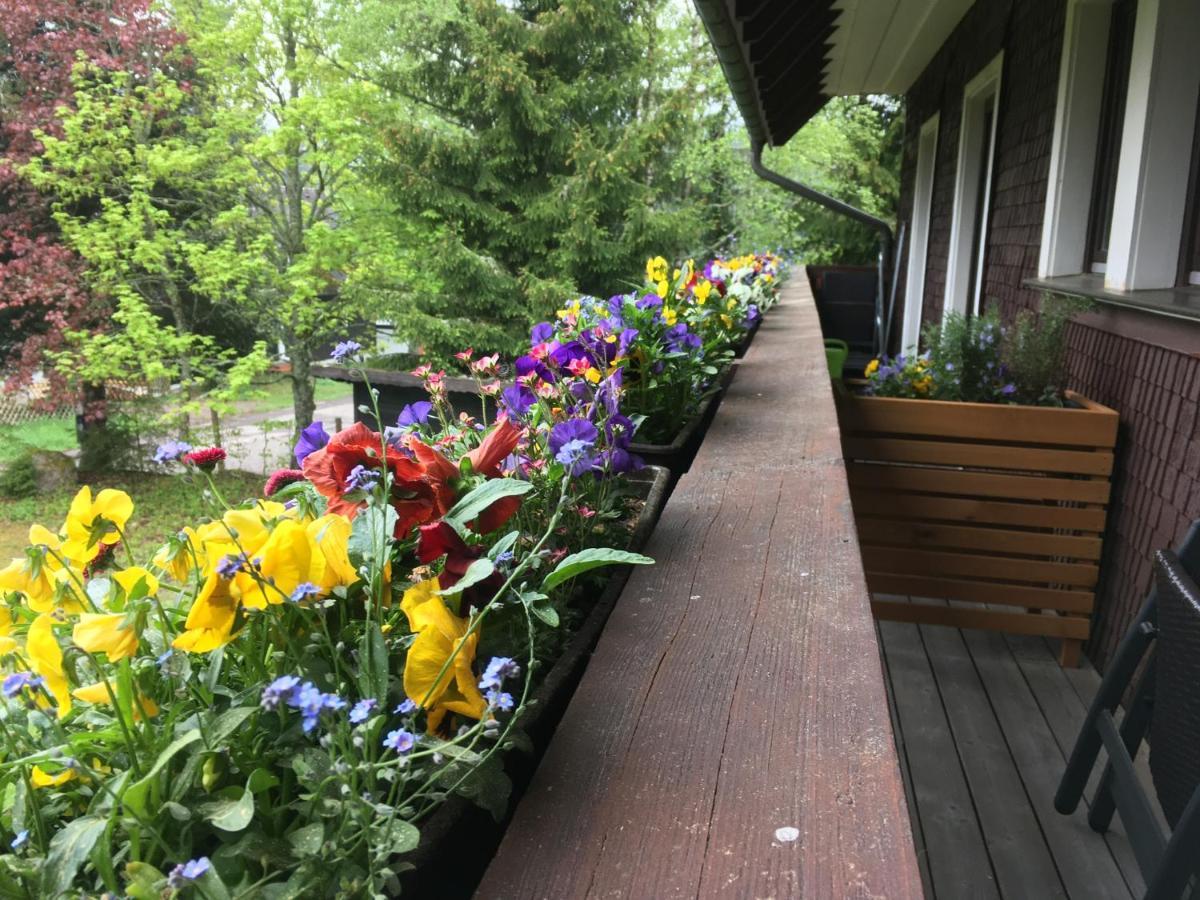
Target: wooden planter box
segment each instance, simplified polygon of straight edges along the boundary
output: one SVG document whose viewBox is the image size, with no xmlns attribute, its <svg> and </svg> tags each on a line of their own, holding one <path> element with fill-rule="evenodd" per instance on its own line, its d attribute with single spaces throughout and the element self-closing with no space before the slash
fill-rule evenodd
<svg viewBox="0 0 1200 900">
<path fill-rule="evenodd" d="M 421 825 L 421 841 L 417 849 L 399 860 L 412 867 L 400 875 L 404 896 L 434 900 L 472 896 L 502 838 L 508 822 L 574 692 L 603 629 L 633 569 L 629 566 L 614 567 L 601 590 L 576 598 L 576 602 L 591 608 L 563 651 L 532 694 L 533 704 L 521 721 L 520 728 L 530 738 L 532 753 L 509 751 L 504 754 L 505 770 L 514 785 L 504 822 L 498 822 L 487 812 L 462 796 L 450 796 Z M 636 552 L 643 551 L 669 495 L 672 479 L 668 471 L 654 465 L 628 476 L 644 501 L 626 549 Z"/>
<path fill-rule="evenodd" d="M 1102 549 L 1118 420 L 1117 412 L 1072 393 L 1069 408 L 1038 407 L 847 396 L 838 403 L 842 443 L 867 582 L 871 593 L 958 602 L 939 605 L 873 598 L 875 617 L 1062 638 L 1061 663 L 1075 666 L 1082 642 L 1088 638 Z"/>
</svg>

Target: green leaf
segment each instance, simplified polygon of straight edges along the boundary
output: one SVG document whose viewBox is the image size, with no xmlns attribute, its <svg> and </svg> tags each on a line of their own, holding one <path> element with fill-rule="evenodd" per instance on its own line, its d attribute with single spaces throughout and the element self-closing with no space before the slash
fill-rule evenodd
<svg viewBox="0 0 1200 900">
<path fill-rule="evenodd" d="M 207 746 L 212 749 L 220 749 L 224 741 L 232 734 L 240 729 L 242 725 L 249 716 L 259 711 L 259 707 L 254 706 L 236 707 L 226 710 L 215 717 L 209 725 L 207 731 Z"/>
<path fill-rule="evenodd" d="M 420 838 L 420 830 L 410 822 L 393 818 L 373 839 L 373 843 L 380 852 L 397 855 L 410 852 L 418 846 Z"/>
<path fill-rule="evenodd" d="M 160 900 L 163 891 L 155 886 L 163 884 L 165 876 L 162 872 L 153 866 L 143 862 L 133 861 L 126 864 L 124 872 L 126 878 L 125 893 L 133 900 Z"/>
<path fill-rule="evenodd" d="M 107 826 L 107 819 L 95 816 L 84 816 L 71 821 L 56 833 L 51 841 L 42 874 L 42 897 L 57 897 L 71 887 L 80 866 L 90 853 Z"/>
<path fill-rule="evenodd" d="M 320 852 L 324 839 L 324 823 L 317 822 L 298 829 L 286 837 L 298 856 L 315 856 Z"/>
<path fill-rule="evenodd" d="M 254 770 L 249 777 L 247 783 L 247 790 L 256 795 L 280 784 L 280 780 L 269 770 L 261 767 Z"/>
<path fill-rule="evenodd" d="M 372 621 L 365 629 L 360 639 L 359 650 L 359 686 L 364 696 L 372 697 L 382 701 L 386 699 L 388 683 L 388 653 L 380 625 L 377 621 Z"/>
<path fill-rule="evenodd" d="M 532 483 L 510 478 L 499 478 L 485 481 L 459 500 L 443 518 L 464 525 L 472 520 L 498 500 L 508 497 L 524 495 L 532 489 Z"/>
<path fill-rule="evenodd" d="M 606 548 L 593 548 L 568 555 L 547 575 L 542 584 L 541 589 L 547 592 L 562 583 L 582 573 L 598 567 L 621 564 L 638 565 L 649 565 L 655 563 L 652 558 L 636 553 Z"/>
<path fill-rule="evenodd" d="M 438 591 L 439 595 L 447 596 L 459 594 L 466 589 L 485 580 L 492 575 L 495 570 L 495 566 L 491 559 L 484 557 L 475 560 L 470 564 L 460 580 L 455 585 Z"/>
<path fill-rule="evenodd" d="M 393 534 L 398 515 L 392 507 L 367 506 L 359 512 L 353 521 L 347 548 L 351 557 L 364 561 L 385 555 Z"/>
<path fill-rule="evenodd" d="M 536 603 L 529 606 L 530 611 L 549 627 L 556 628 L 560 625 L 560 618 L 557 611 L 552 606 Z"/>
<path fill-rule="evenodd" d="M 502 554 L 512 549 L 519 538 L 520 532 L 515 530 L 508 533 L 489 549 L 487 556 L 494 561 Z"/>
<path fill-rule="evenodd" d="M 146 775 L 126 789 L 121 797 L 124 806 L 138 817 L 146 817 L 149 813 L 147 801 L 152 786 L 158 774 L 180 750 L 199 740 L 202 734 L 197 730 L 191 730 L 175 740 L 161 751 Z"/>
<path fill-rule="evenodd" d="M 220 830 L 233 833 L 245 829 L 253 819 L 254 809 L 254 797 L 250 790 L 242 789 L 237 799 L 224 799 L 205 804 L 201 807 L 204 818 Z"/>
</svg>

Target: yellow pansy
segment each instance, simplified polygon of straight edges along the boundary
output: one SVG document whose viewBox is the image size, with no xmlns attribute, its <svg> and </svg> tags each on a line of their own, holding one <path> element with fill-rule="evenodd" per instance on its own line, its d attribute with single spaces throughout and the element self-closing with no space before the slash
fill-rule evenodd
<svg viewBox="0 0 1200 900">
<path fill-rule="evenodd" d="M 649 282 L 655 283 L 661 281 L 665 281 L 668 265 L 666 260 L 660 256 L 647 259 L 646 268 L 646 275 Z"/>
<path fill-rule="evenodd" d="M 348 543 L 351 531 L 350 521 L 343 516 L 336 514 L 327 514 L 315 520 L 307 525 L 308 534 L 322 554 L 319 560 L 314 559 L 314 571 L 312 581 L 322 587 L 327 589 L 337 585 L 349 585 L 358 580 L 358 575 L 348 557 Z"/>
<path fill-rule="evenodd" d="M 725 314 L 721 314 L 720 318 L 726 329 L 732 328 L 733 324 L 733 320 L 729 316 Z"/>
<path fill-rule="evenodd" d="M 656 294 L 661 298 L 666 298 L 669 288 L 668 282 L 665 280 L 660 280 L 656 282 Z"/>
<path fill-rule="evenodd" d="M 33 788 L 54 787 L 60 786 L 76 777 L 75 771 L 69 767 L 56 774 L 51 775 L 35 765 L 31 772 L 30 780 Z"/>
<path fill-rule="evenodd" d="M 867 365 L 864 370 L 865 375 L 870 375 L 875 373 L 880 368 L 880 360 L 876 358 L 870 361 Z"/>
<path fill-rule="evenodd" d="M 693 288 L 693 295 L 698 305 L 704 305 L 709 297 L 713 288 L 712 283 L 705 279 L 699 279 L 697 283 Z"/>
<path fill-rule="evenodd" d="M 438 594 L 438 580 L 434 578 L 418 584 L 406 591 L 401 606 L 408 618 L 410 627 L 417 635 L 407 654 L 404 675 L 404 690 L 409 699 L 427 710 L 428 731 L 436 732 L 447 714 L 453 712 L 476 719 L 481 718 L 486 708 L 486 702 L 480 693 L 472 668 L 479 633 L 467 636 L 468 624 L 466 619 L 453 615 Z"/>
<path fill-rule="evenodd" d="M 115 544 L 120 538 L 119 530 L 123 530 L 133 511 L 133 503 L 129 495 L 122 491 L 113 489 L 102 489 L 93 499 L 90 487 L 85 485 L 75 496 L 69 508 L 65 528 L 68 541 L 86 546 L 92 543 L 92 530 L 101 520 L 113 526 L 99 535 L 98 543 Z"/>
<path fill-rule="evenodd" d="M 596 367 L 590 367 L 584 372 L 584 376 L 587 381 L 594 384 L 599 383 L 602 379 L 602 374 Z"/>
<path fill-rule="evenodd" d="M 185 631 L 175 638 L 173 646 L 178 649 L 194 653 L 209 652 L 231 641 L 238 603 L 231 593 L 231 583 L 214 571 L 208 576 L 200 593 L 190 609 L 185 625 Z"/>
<path fill-rule="evenodd" d="M 0 595 L 14 592 L 22 595 L 33 610 L 39 612 L 49 612 L 53 607 L 54 583 L 47 566 L 43 565 L 37 576 L 33 576 L 28 559 L 13 559 L 11 563 L 0 571 Z"/>
<path fill-rule="evenodd" d="M 677 319 L 677 313 L 675 309 L 664 305 L 662 308 L 662 315 L 664 323 L 668 326 L 675 326 Z"/>
<path fill-rule="evenodd" d="M 109 690 L 109 686 L 103 680 L 77 689 L 73 693 L 74 698 L 82 702 L 99 705 L 111 705 L 112 699 Z M 147 695 L 139 693 L 138 702 L 133 705 L 133 715 L 135 720 L 142 718 L 142 709 L 148 717 L 154 717 L 158 715 L 160 710 L 155 702 Z"/>
<path fill-rule="evenodd" d="M 153 558 L 153 564 L 167 573 L 177 582 L 186 582 L 195 564 L 203 568 L 204 560 L 196 530 L 189 526 L 179 532 L 177 543 L 164 545 Z"/>
<path fill-rule="evenodd" d="M 159 580 L 145 568 L 138 566 L 132 566 L 112 574 L 112 579 L 120 586 L 127 596 L 131 595 L 139 583 L 144 583 L 145 596 L 153 596 L 157 594 L 159 587 Z"/>
<path fill-rule="evenodd" d="M 29 627 L 26 638 L 26 652 L 31 670 L 44 679 L 46 688 L 55 699 L 60 715 L 65 715 L 71 710 L 71 695 L 62 665 L 62 652 L 53 632 L 53 617 L 47 613 L 42 613 L 36 617 Z"/>
<path fill-rule="evenodd" d="M 263 609 L 268 605 L 285 602 L 300 583 L 310 582 L 316 548 L 310 539 L 305 526 L 297 521 L 286 520 L 278 523 L 267 541 L 256 552 L 261 561 L 257 572 L 240 571 L 235 577 L 235 586 L 246 608 Z"/>
<path fill-rule="evenodd" d="M 122 613 L 108 614 L 83 613 L 73 630 L 72 639 L 75 645 L 90 653 L 106 652 L 110 662 L 115 662 L 135 654 L 138 646 L 138 635 L 131 627 L 126 626 L 126 615 Z"/>
</svg>

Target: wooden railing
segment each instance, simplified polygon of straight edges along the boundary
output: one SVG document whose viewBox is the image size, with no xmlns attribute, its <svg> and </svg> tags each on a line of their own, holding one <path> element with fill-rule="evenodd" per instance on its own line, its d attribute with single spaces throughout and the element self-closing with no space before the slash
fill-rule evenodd
<svg viewBox="0 0 1200 900">
<path fill-rule="evenodd" d="M 922 891 L 886 698 L 886 690 L 840 450 L 838 427 L 816 311 L 802 271 L 796 273 L 742 363 L 690 470 L 680 481 L 646 550 L 658 563 L 633 573 L 608 623 L 587 670 L 478 892 L 484 898 L 655 897 L 919 897 Z"/>
</svg>

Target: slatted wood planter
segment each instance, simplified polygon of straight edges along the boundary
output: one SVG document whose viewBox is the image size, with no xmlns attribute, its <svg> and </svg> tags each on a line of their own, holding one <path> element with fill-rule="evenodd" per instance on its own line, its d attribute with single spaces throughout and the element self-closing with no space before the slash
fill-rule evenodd
<svg viewBox="0 0 1200 900">
<path fill-rule="evenodd" d="M 902 603 L 876 597 L 871 604 L 877 618 L 968 627 L 1062 638 L 1061 663 L 1075 666 L 1082 642 L 1089 636 L 1110 488 L 1118 413 L 1080 396 L 1070 394 L 1071 408 L 1054 408 L 848 396 L 838 405 L 843 447 L 868 586 L 875 595 L 898 594 L 963 602 L 947 606 Z"/>
</svg>

